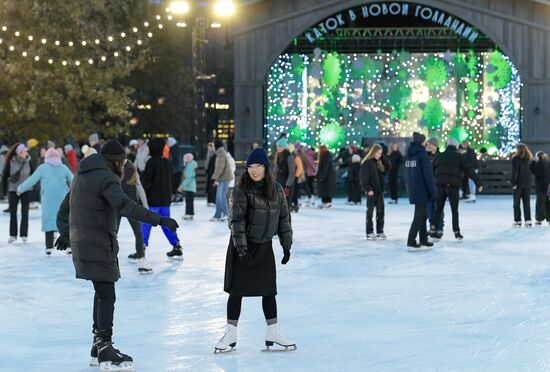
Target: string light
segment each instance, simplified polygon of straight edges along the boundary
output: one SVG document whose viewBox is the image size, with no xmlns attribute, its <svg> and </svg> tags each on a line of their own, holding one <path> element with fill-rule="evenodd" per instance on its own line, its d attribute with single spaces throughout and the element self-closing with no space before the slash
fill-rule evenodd
<svg viewBox="0 0 550 372">
<path fill-rule="evenodd" d="M 68 62 L 67 64 L 67 61 L 63 60 L 62 63 L 63 66 L 67 66 Z"/>
<path fill-rule="evenodd" d="M 48 63 L 51 64 L 53 64 L 53 59 L 49 58 L 51 59 L 48 59 Z"/>
<path fill-rule="evenodd" d="M 76 66 L 80 66 L 80 64 L 81 64 L 79 60 L 76 60 L 75 63 Z"/>
<path fill-rule="evenodd" d="M 2 26 L 2 31 L 5 31 L 3 32 L 7 31 L 7 26 Z"/>
<path fill-rule="evenodd" d="M 88 62 L 90 65 L 94 63 L 93 59 L 89 59 Z"/>
<path fill-rule="evenodd" d="M 25 57 L 29 54 L 25 51 L 23 53 L 22 51 L 22 56 Z"/>
<path fill-rule="evenodd" d="M 33 40 L 33 36 L 31 34 L 29 37 L 28 35 L 28 40 L 31 41 Z"/>
<path fill-rule="evenodd" d="M 87 42 L 85 41 L 83 41 L 81 42 L 82 46 L 86 46 L 87 44 Z"/>
<path fill-rule="evenodd" d="M 40 59 L 40 57 L 39 56 L 35 56 L 34 59 L 35 61 L 39 61 Z"/>
<path fill-rule="evenodd" d="M 46 44 L 47 42 L 48 41 L 44 38 L 42 38 L 41 41 L 42 44 Z"/>
<path fill-rule="evenodd" d="M 95 39 L 94 43 L 95 41 L 95 44 L 100 44 L 100 40 L 99 39 Z"/>
</svg>

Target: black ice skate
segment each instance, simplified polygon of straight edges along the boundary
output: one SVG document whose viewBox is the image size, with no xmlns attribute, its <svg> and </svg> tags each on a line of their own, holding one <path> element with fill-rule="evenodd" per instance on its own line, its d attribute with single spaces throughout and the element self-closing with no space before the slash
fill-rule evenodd
<svg viewBox="0 0 550 372">
<path fill-rule="evenodd" d="M 464 237 L 461 235 L 460 231 L 455 231 L 455 237 L 459 243 L 463 241 Z"/>
<path fill-rule="evenodd" d="M 131 263 L 138 263 L 138 260 L 144 256 L 141 256 L 137 253 L 133 253 L 128 256 L 128 261 Z"/>
<path fill-rule="evenodd" d="M 88 364 L 92 367 L 97 367 L 99 366 L 98 357 L 98 349 L 97 347 L 102 341 L 101 337 L 94 335 L 93 340 L 93 342 L 90 354 L 91 358 L 90 364 Z"/>
<path fill-rule="evenodd" d="M 116 371 L 121 372 L 132 371 L 134 370 L 133 363 L 133 359 L 129 356 L 122 353 L 118 350 L 113 347 L 111 342 L 102 342 L 97 346 L 98 354 L 98 360 L 101 372 Z"/>
<path fill-rule="evenodd" d="M 178 243 L 174 245 L 172 250 L 171 251 L 166 253 L 166 254 L 170 259 L 179 260 L 183 260 L 182 252 L 182 248 L 180 244 Z"/>
</svg>

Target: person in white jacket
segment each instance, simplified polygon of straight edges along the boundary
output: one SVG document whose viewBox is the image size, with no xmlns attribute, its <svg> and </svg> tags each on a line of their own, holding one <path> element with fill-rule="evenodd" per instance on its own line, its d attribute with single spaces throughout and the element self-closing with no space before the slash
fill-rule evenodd
<svg viewBox="0 0 550 372">
<path fill-rule="evenodd" d="M 227 153 L 227 157 L 230 168 L 234 176 L 235 176 L 236 169 L 236 162 L 232 155 L 228 152 Z M 235 184 L 235 177 L 229 182 L 228 190 L 226 196 L 228 201 L 228 205 L 229 205 L 230 195 L 231 197 Z"/>
</svg>

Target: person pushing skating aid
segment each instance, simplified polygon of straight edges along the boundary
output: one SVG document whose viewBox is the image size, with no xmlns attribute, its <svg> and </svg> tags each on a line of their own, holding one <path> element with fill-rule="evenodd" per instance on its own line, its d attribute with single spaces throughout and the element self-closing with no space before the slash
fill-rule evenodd
<svg viewBox="0 0 550 372">
<path fill-rule="evenodd" d="M 99 154 L 93 154 L 81 161 L 70 192 L 63 201 L 57 216 L 57 225 L 60 235 L 55 244 L 58 250 L 64 250 L 70 245 L 72 249 L 72 256 L 77 278 L 91 280 L 95 289 L 93 315 L 93 345 L 91 351 L 91 366 L 100 366 L 102 371 L 133 371 L 133 359 L 113 348 L 112 335 L 115 295 L 115 283 L 120 277 L 118 258 L 117 215 L 123 216 L 154 225 L 162 225 L 174 232 L 179 227 L 176 221 L 148 210 L 130 199 L 123 191 L 120 183 L 126 158 L 124 147 L 115 140 L 109 140 L 102 147 Z"/>
</svg>

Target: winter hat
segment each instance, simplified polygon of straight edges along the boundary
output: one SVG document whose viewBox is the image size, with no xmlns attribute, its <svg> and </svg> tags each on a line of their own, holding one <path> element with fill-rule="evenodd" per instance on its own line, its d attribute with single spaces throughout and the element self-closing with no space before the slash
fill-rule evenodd
<svg viewBox="0 0 550 372">
<path fill-rule="evenodd" d="M 438 145 L 438 139 L 435 137 L 431 137 L 426 141 L 430 144 L 437 147 Z"/>
<path fill-rule="evenodd" d="M 279 147 L 287 149 L 288 147 L 288 142 L 286 138 L 281 138 L 276 142 L 276 146 Z"/>
<path fill-rule="evenodd" d="M 130 147 L 132 146 L 136 146 L 138 145 L 138 141 L 135 139 L 133 139 L 129 141 L 129 145 Z"/>
<path fill-rule="evenodd" d="M 86 158 L 90 156 L 90 155 L 97 154 L 97 151 L 92 147 L 87 147 L 86 151 L 83 151 L 84 155 L 84 158 Z"/>
<path fill-rule="evenodd" d="M 45 162 L 51 165 L 56 166 L 60 165 L 62 163 L 60 155 L 58 151 L 54 148 L 50 148 L 46 151 L 45 156 Z"/>
<path fill-rule="evenodd" d="M 266 152 L 264 148 L 255 148 L 249 155 L 246 162 L 246 167 L 248 167 L 253 164 L 260 164 L 262 165 L 268 170 L 270 166 L 269 160 Z"/>
<path fill-rule="evenodd" d="M 47 143 L 47 149 L 51 148 L 55 148 L 56 147 L 54 142 L 50 140 L 48 140 Z"/>
<path fill-rule="evenodd" d="M 188 153 L 184 155 L 183 158 L 184 163 L 188 163 L 192 161 L 193 161 L 194 157 L 193 154 L 189 153 Z"/>
<path fill-rule="evenodd" d="M 32 138 L 28 140 L 27 143 L 28 148 L 31 149 L 37 146 L 39 142 L 34 138 Z"/>
<path fill-rule="evenodd" d="M 111 139 L 104 144 L 101 149 L 101 154 L 106 160 L 111 161 L 121 161 L 126 159 L 126 155 L 125 148 L 116 140 Z"/>
<path fill-rule="evenodd" d="M 65 144 L 64 150 L 65 152 L 69 152 L 69 151 L 73 150 L 73 146 L 71 144 L 67 144 L 66 146 Z"/>
<path fill-rule="evenodd" d="M 21 155 L 22 152 L 28 148 L 25 146 L 26 145 L 22 143 L 20 144 L 16 147 L 16 155 Z"/>
<path fill-rule="evenodd" d="M 448 139 L 447 146 L 455 146 L 453 147 L 458 148 L 458 141 L 455 139 L 451 137 Z"/>
<path fill-rule="evenodd" d="M 9 150 L 9 149 L 6 145 L 2 145 L 0 148 L 0 154 L 4 154 L 8 152 Z"/>
<path fill-rule="evenodd" d="M 168 146 L 170 147 L 174 146 L 177 142 L 177 140 L 173 137 L 169 137 L 167 141 Z"/>
<path fill-rule="evenodd" d="M 413 135 L 413 142 L 418 144 L 422 144 L 425 142 L 426 138 L 427 137 L 423 134 L 418 132 L 414 132 Z"/>
<path fill-rule="evenodd" d="M 361 159 L 360 155 L 356 154 L 354 154 L 351 159 L 352 161 L 352 163 L 358 163 L 362 160 Z"/>
<path fill-rule="evenodd" d="M 220 139 L 216 139 L 214 142 L 214 146 L 216 150 L 217 150 L 222 147 L 223 147 L 223 143 Z"/>
<path fill-rule="evenodd" d="M 89 142 L 93 142 L 98 143 L 99 141 L 99 135 L 96 133 L 94 133 L 90 135 L 88 139 Z"/>
</svg>

